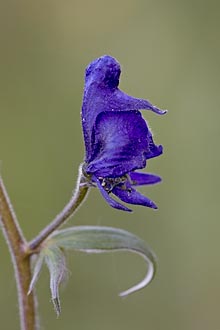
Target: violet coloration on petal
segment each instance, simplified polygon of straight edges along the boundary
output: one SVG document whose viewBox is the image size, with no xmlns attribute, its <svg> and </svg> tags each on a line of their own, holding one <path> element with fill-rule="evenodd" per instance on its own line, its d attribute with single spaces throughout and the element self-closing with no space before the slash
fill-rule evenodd
<svg viewBox="0 0 220 330">
<path fill-rule="evenodd" d="M 132 211 L 112 197 L 113 194 L 125 203 L 146 206 L 154 209 L 158 208 L 153 201 L 136 191 L 135 187 L 141 185 L 148 185 L 157 183 L 161 181 L 161 177 L 151 174 L 134 172 L 138 169 L 142 169 L 146 167 L 148 159 L 162 155 L 163 149 L 161 145 L 158 146 L 154 144 L 152 134 L 146 122 L 143 118 L 139 110 L 150 110 L 160 115 L 165 114 L 167 110 L 161 110 L 152 104 L 147 100 L 135 98 L 124 93 L 118 87 L 121 70 L 120 65 L 113 57 L 106 55 L 95 60 L 86 68 L 85 75 L 85 81 L 83 102 L 82 109 L 82 123 L 85 145 L 85 159 L 83 167 L 83 173 L 87 177 L 90 184 L 96 185 L 107 202 L 112 207 L 126 211 Z"/>
</svg>

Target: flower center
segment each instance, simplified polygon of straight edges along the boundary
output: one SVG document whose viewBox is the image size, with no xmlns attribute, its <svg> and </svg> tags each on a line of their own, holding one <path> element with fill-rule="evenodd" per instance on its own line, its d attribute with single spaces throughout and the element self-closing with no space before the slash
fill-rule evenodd
<svg viewBox="0 0 220 330">
<path fill-rule="evenodd" d="M 105 178 L 101 177 L 97 178 L 100 180 L 102 186 L 105 190 L 107 193 L 111 193 L 113 189 L 117 186 L 118 186 L 123 190 L 131 190 L 127 185 L 126 183 L 130 183 L 130 178 L 128 175 L 124 175 L 124 176 L 114 178 L 106 177 Z"/>
</svg>

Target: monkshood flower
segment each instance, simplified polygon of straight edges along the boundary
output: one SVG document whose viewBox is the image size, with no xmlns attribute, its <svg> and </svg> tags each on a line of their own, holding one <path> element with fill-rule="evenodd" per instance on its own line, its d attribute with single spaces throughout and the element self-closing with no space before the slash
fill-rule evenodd
<svg viewBox="0 0 220 330">
<path fill-rule="evenodd" d="M 135 98 L 126 94 L 119 89 L 120 65 L 113 57 L 105 55 L 95 60 L 86 68 L 85 75 L 85 83 L 82 110 L 82 122 L 85 145 L 85 161 L 83 167 L 83 173 L 87 178 L 91 185 L 96 185 L 109 205 L 117 209 L 128 211 L 132 211 L 111 197 L 112 193 L 122 201 L 131 204 L 141 205 L 156 209 L 157 207 L 153 201 L 139 193 L 135 188 L 136 186 L 154 184 L 160 182 L 161 178 L 155 174 L 139 173 L 135 170 L 145 168 L 148 159 L 162 155 L 163 149 L 161 145 L 158 146 L 154 144 L 152 134 L 146 122 L 143 118 L 139 110 L 142 109 L 150 110 L 160 115 L 165 114 L 167 110 L 161 110 L 146 100 Z"/>
</svg>

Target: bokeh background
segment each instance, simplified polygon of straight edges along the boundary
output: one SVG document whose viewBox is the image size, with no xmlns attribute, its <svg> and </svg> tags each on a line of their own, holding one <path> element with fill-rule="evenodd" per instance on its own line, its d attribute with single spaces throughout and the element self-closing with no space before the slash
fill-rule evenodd
<svg viewBox="0 0 220 330">
<path fill-rule="evenodd" d="M 169 109 L 169 113 L 162 117 L 144 111 L 144 116 L 152 127 L 156 143 L 164 145 L 164 155 L 150 161 L 148 170 L 163 176 L 163 183 L 157 186 L 141 188 L 142 192 L 157 202 L 160 210 L 156 211 L 136 206 L 132 215 L 109 208 L 96 189 L 91 190 L 89 197 L 70 224 L 106 225 L 120 227 L 139 235 L 149 243 L 159 258 L 159 268 L 156 278 L 149 287 L 125 299 L 120 299 L 117 294 L 143 277 L 146 267 L 139 256 L 124 253 L 104 255 L 87 255 L 78 253 L 68 254 L 69 280 L 61 291 L 62 313 L 59 319 L 56 318 L 50 298 L 48 273 L 46 269 L 42 272 L 37 287 L 41 320 L 41 329 L 113 330 L 187 330 L 220 330 L 220 276 L 219 167 L 220 163 L 219 146 L 220 98 L 219 94 L 220 72 L 219 66 L 220 50 L 220 8 L 219 1 L 187 0 L 183 1 L 165 0 L 115 0 L 109 1 L 59 0 L 0 0 L 0 170 L 25 234 L 29 240 L 44 227 L 62 208 L 68 200 L 74 187 L 79 165 L 83 160 L 84 150 L 80 120 L 80 114 L 85 66 L 94 59 L 104 54 L 109 54 L 117 58 L 122 65 L 121 88 L 132 96 L 147 98 L 159 107 Z M 5 241 L 0 237 L 0 305 L 1 329 L 19 329 L 15 282 L 11 264 Z"/>
</svg>

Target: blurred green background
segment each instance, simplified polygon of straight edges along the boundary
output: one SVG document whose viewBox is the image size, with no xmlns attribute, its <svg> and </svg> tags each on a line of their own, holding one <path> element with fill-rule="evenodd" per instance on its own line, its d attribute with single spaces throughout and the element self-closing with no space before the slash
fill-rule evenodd
<svg viewBox="0 0 220 330">
<path fill-rule="evenodd" d="M 109 225 L 123 228 L 140 236 L 148 242 L 157 254 L 159 261 L 157 277 L 149 287 L 125 299 L 120 299 L 117 294 L 143 277 L 146 266 L 138 256 L 128 254 L 88 255 L 77 253 L 68 255 L 69 281 L 61 291 L 62 313 L 59 319 L 56 318 L 50 298 L 48 272 L 43 270 L 37 286 L 42 329 L 113 330 L 171 330 L 220 330 L 220 287 L 219 194 L 219 144 L 220 98 L 219 94 L 220 72 L 219 66 L 220 50 L 219 40 L 220 18 L 220 1 L 187 0 L 183 1 L 143 0 L 92 1 L 78 0 L 38 0 L 0 0 L 0 170 L 25 234 L 29 240 L 44 227 L 67 202 L 75 185 L 78 168 L 83 159 L 84 149 L 80 121 L 80 114 L 85 66 L 95 58 L 107 53 L 113 56 L 122 64 L 121 88 L 132 96 L 147 98 L 159 107 L 169 109 L 169 113 L 162 117 L 149 112 L 143 112 L 153 130 L 156 144 L 164 144 L 164 156 L 150 161 L 148 171 L 157 173 L 163 177 L 163 183 L 157 186 L 141 188 L 142 192 L 156 201 L 159 207 L 158 211 L 135 206 L 132 215 L 109 208 L 96 189 L 91 190 L 88 200 L 79 211 L 71 224 Z M 1 329 L 19 329 L 15 284 L 10 260 L 5 241 L 0 237 L 0 303 Z"/>
</svg>

